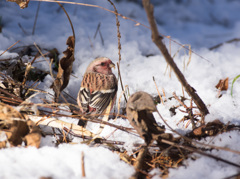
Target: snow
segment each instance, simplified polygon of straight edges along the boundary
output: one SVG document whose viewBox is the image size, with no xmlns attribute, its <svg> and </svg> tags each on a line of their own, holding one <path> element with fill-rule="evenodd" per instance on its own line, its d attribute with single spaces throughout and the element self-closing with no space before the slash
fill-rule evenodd
<svg viewBox="0 0 240 179">
<path fill-rule="evenodd" d="M 2 171 L 0 175 L 0 178 L 32 178 L 49 177 L 62 179 L 67 178 L 81 178 L 82 174 L 81 165 L 81 161 L 82 153 L 84 156 L 84 161 L 86 176 L 86 178 L 115 178 L 115 177 L 124 179 L 134 172 L 134 169 L 124 162 L 119 160 L 119 156 L 115 153 L 111 152 L 107 149 L 100 147 L 96 149 L 83 144 L 72 145 L 68 144 L 61 144 L 58 148 L 46 146 L 44 146 L 38 149 L 32 147 L 24 148 L 18 148 L 4 149 L 0 151 L 1 163 Z"/>
<path fill-rule="evenodd" d="M 240 18 L 239 14 L 240 2 L 236 0 L 205 0 L 199 1 L 185 0 L 159 1 L 155 0 L 155 14 L 159 32 L 164 35 L 169 36 L 178 43 L 191 45 L 193 51 L 190 64 L 184 68 L 189 58 L 187 51 L 181 50 L 179 45 L 166 39 L 163 40 L 168 48 L 171 44 L 171 55 L 176 54 L 174 59 L 188 81 L 208 107 L 210 114 L 206 116 L 206 122 L 218 119 L 225 123 L 240 124 L 240 95 L 239 80 L 236 81 L 233 90 L 233 96 L 231 96 L 231 84 L 233 80 L 239 73 L 240 66 L 239 59 L 240 42 L 226 43 L 212 51 L 208 49 L 213 46 L 240 36 Z M 77 138 L 73 140 L 76 144 L 62 144 L 57 147 L 53 145 L 55 138 L 47 137 L 42 139 L 40 149 L 30 148 L 12 148 L 0 150 L 0 178 L 39 178 L 43 176 L 50 176 L 54 178 L 81 178 L 81 154 L 83 150 L 85 157 L 86 178 L 129 178 L 134 172 L 133 167 L 123 162 L 117 154 L 103 147 L 90 147 L 85 144 L 80 144 Z M 165 74 L 167 65 L 163 57 L 151 39 L 151 31 L 144 26 L 136 26 L 134 22 L 119 17 L 122 49 L 121 51 L 122 59 L 120 66 L 123 84 L 128 86 L 131 95 L 140 89 L 157 97 L 157 92 L 153 80 L 154 76 L 159 89 L 164 88 L 167 99 L 174 91 L 178 95 L 182 95 L 182 88 L 174 74 L 169 77 L 169 71 Z M 34 35 L 31 35 L 38 3 L 31 0 L 28 8 L 21 10 L 17 4 L 0 0 L 0 15 L 3 26 L 0 36 L 0 54 L 13 44 L 20 40 L 16 47 L 35 43 L 43 48 L 57 48 L 60 53 L 66 49 L 66 38 L 72 34 L 69 23 L 65 15 L 56 3 L 41 2 L 38 18 Z M 84 72 L 89 63 L 97 56 L 108 56 L 114 63 L 118 63 L 117 31 L 115 15 L 100 8 L 71 5 L 64 5 L 72 20 L 76 35 L 76 45 L 73 72 L 68 86 L 64 91 L 76 98 Z M 236 174 L 239 170 L 234 167 L 200 155 L 194 154 L 197 160 L 187 159 L 184 166 L 174 169 L 170 169 L 169 178 L 223 178 Z M 114 1 L 119 13 L 135 20 L 148 26 L 148 23 L 145 12 L 141 5 L 125 0 L 118 2 Z M 123 148 L 131 154 L 133 143 L 143 143 L 141 138 L 121 131 L 106 125 L 101 135 L 109 139 L 126 142 Z M 165 105 L 159 104 L 157 107 L 161 114 L 173 128 L 184 133 L 192 127 L 185 128 L 185 123 L 177 124 L 184 114 L 178 110 L 175 116 L 170 113 L 169 108 L 179 103 L 174 100 L 169 100 Z M 214 145 L 226 147 L 239 151 L 239 132 L 233 131 L 202 142 L 214 142 Z M 239 164 L 240 156 L 229 152 L 212 150 L 210 153 Z M 229 77 L 229 88 L 219 99 L 217 96 L 218 92 L 215 87 L 219 80 Z M 79 0 L 78 2 L 93 4 L 112 10 L 114 9 L 107 1 L 91 0 Z M 52 84 L 52 79 L 49 74 L 38 87 L 53 95 L 53 91 L 48 87 Z M 115 121 L 109 121 L 115 124 L 127 127 L 131 127 L 127 120 L 119 118 Z M 40 62 L 33 65 L 40 69 L 48 70 L 50 65 L 46 62 Z M 93 38 L 99 23 L 102 23 L 100 28 L 104 41 L 104 46 L 99 35 Z M 8 57 L 14 58 L 18 54 L 7 51 L 0 58 L 4 59 Z M 87 127 L 95 133 L 98 129 L 98 124 L 91 124 Z M 150 173 L 155 174 L 154 179 L 159 178 L 160 171 L 155 170 Z M 61 118 L 61 120 L 77 123 L 75 119 Z M 19 22 L 28 34 L 24 34 L 18 26 Z M 41 95 L 41 98 L 52 99 L 51 95 Z M 30 100 L 41 102 L 39 95 Z M 154 114 L 158 123 L 162 123 L 158 115 Z M 24 56 L 24 61 L 33 60 Z M 119 87 L 118 98 L 121 93 L 121 88 Z M 36 61 L 45 61 L 42 57 Z M 77 103 L 73 99 L 72 103 Z M 1 140 L 5 137 L 1 135 Z M 123 106 L 123 97 L 121 101 Z"/>
</svg>

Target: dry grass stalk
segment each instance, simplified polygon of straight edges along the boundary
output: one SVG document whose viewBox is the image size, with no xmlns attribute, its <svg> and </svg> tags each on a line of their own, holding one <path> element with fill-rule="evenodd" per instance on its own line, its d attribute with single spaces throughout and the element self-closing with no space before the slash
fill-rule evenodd
<svg viewBox="0 0 240 179">
<path fill-rule="evenodd" d="M 211 50 L 212 50 L 220 47 L 226 43 L 228 43 L 239 42 L 240 40 L 240 38 L 234 38 L 232 39 L 227 41 L 216 45 L 208 49 Z"/>
<path fill-rule="evenodd" d="M 52 60 L 49 64 L 49 62 L 46 58 L 45 56 L 40 49 L 36 43 L 34 41 L 34 45 L 38 51 L 44 59 L 49 65 L 50 74 L 53 80 L 54 80 L 54 76 L 52 70 Z"/>
<path fill-rule="evenodd" d="M 57 1 L 55 1 L 57 4 L 58 2 L 58 4 L 62 9 L 66 15 L 70 24 L 72 31 L 74 39 L 74 45 L 75 43 L 75 33 L 73 25 L 71 20 L 67 12 L 63 6 L 64 5 L 59 4 L 61 3 Z"/>
<path fill-rule="evenodd" d="M 103 47 L 104 45 L 104 40 L 100 29 L 101 25 L 100 21 L 97 27 L 96 31 L 94 35 L 94 40 L 96 38 L 97 34 L 98 33 L 99 33 Z M 92 45 L 91 41 L 90 42 Z"/>
<path fill-rule="evenodd" d="M 18 23 L 19 28 L 21 29 L 25 36 L 26 34 L 26 36 L 30 34 L 24 29 L 20 23 Z"/>
<path fill-rule="evenodd" d="M 164 105 L 164 102 L 162 98 L 158 88 L 154 77 L 153 76 L 153 80 L 155 84 L 155 86 L 156 88 L 160 99 L 162 104 Z"/>
<path fill-rule="evenodd" d="M 194 116 L 195 116 L 192 111 L 193 107 L 192 103 L 192 99 L 191 97 L 190 103 L 190 107 L 188 107 L 183 103 L 185 102 L 183 102 L 177 97 L 175 92 L 174 91 L 173 96 L 186 110 L 186 113 L 188 113 L 188 117 L 189 117 L 192 124 L 192 128 L 195 129 L 196 127 L 196 125 L 194 121 Z M 181 121 L 183 122 L 184 121 L 184 117 Z M 189 123 L 189 120 L 186 126 L 187 127 Z M 182 112 L 184 112 L 183 110 Z"/>
<path fill-rule="evenodd" d="M 110 4 L 114 7 L 114 10 L 116 18 L 117 33 L 118 43 L 118 50 L 119 62 L 117 63 L 118 71 L 118 77 L 119 77 L 122 90 L 123 92 L 124 90 L 123 85 L 124 87 L 122 80 L 120 70 L 121 54 L 121 45 L 120 38 L 121 40 L 121 35 L 119 27 L 120 27 L 120 23 L 118 19 L 118 14 L 119 14 L 114 4 L 111 0 L 108 0 Z M 126 103 L 127 101 L 127 99 L 125 94 L 124 92 L 124 96 Z"/>
<path fill-rule="evenodd" d="M 39 11 L 40 7 L 40 3 L 42 2 L 39 2 L 38 5 L 36 13 L 33 27 L 32 34 L 33 35 L 34 35 L 37 21 Z"/>
<path fill-rule="evenodd" d="M 119 77 L 122 90 L 123 92 L 124 90 L 122 80 L 120 70 L 120 66 L 118 62 L 117 61 L 118 73 Z M 124 92 L 124 97 L 126 103 L 127 101 L 127 99 L 125 94 Z"/>
<path fill-rule="evenodd" d="M 122 106 L 120 106 L 122 95 L 125 94 L 126 90 L 127 87 L 128 89 L 128 85 L 127 84 L 124 88 L 124 91 L 122 91 L 119 97 L 118 103 L 117 106 L 118 111 L 115 117 L 115 122 L 120 115 L 120 107 Z"/>
<path fill-rule="evenodd" d="M 5 50 L 5 51 L 0 54 L 0 56 L 1 56 L 10 49 L 18 43 L 21 41 L 19 40 L 16 42 Z M 0 59 L 0 61 L 1 61 L 1 60 Z"/>
<path fill-rule="evenodd" d="M 140 150 L 134 164 L 134 167 L 136 171 L 133 175 L 133 176 L 130 177 L 130 179 L 136 179 L 141 178 L 140 176 L 143 172 L 144 171 L 141 171 L 143 167 L 144 161 L 148 151 L 148 148 L 145 146 L 141 149 Z M 147 174 L 147 173 L 144 172 L 144 174 L 148 175 Z"/>
<path fill-rule="evenodd" d="M 162 92 L 166 102 L 166 100 L 167 100 L 164 88 L 162 88 Z"/>
<path fill-rule="evenodd" d="M 81 165 L 82 177 L 86 177 L 85 170 L 84 156 L 84 152 L 82 150 L 81 157 Z"/>
</svg>

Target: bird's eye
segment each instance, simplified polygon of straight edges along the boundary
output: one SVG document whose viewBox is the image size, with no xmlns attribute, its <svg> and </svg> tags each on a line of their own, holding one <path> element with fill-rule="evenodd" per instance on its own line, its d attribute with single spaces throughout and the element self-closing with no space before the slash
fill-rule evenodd
<svg viewBox="0 0 240 179">
<path fill-rule="evenodd" d="M 103 62 L 102 61 L 101 66 L 105 66 L 105 63 Z"/>
</svg>

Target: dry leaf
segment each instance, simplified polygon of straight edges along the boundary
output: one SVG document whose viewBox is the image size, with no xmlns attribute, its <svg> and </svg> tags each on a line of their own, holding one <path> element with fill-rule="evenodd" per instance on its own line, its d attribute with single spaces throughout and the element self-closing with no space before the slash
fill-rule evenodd
<svg viewBox="0 0 240 179">
<path fill-rule="evenodd" d="M 166 128 L 158 126 L 152 113 L 153 112 L 157 110 L 153 100 L 151 96 L 147 93 L 143 92 L 140 91 L 135 93 L 131 96 L 130 97 L 127 103 L 127 109 L 126 107 L 127 115 L 128 119 L 130 123 L 138 133 L 145 141 L 148 146 L 151 143 L 153 139 L 157 139 L 157 135 L 158 136 L 164 133 L 165 129 Z"/>
<path fill-rule="evenodd" d="M 25 136 L 24 139 L 24 140 L 26 144 L 26 146 L 33 146 L 37 148 L 41 147 L 40 146 L 41 138 L 41 132 L 39 127 L 35 125 L 35 123 L 33 121 L 29 120 L 28 119 L 27 124 L 30 129 L 30 133 Z"/>
<path fill-rule="evenodd" d="M 12 107 L 6 104 L 2 103 L 0 103 L 0 119 L 1 123 L 0 127 L 1 131 L 5 132 L 7 139 L 7 140 L 10 144 L 10 146 L 17 146 L 22 144 L 24 137 L 27 142 L 26 142 L 28 147 L 28 145 L 39 147 L 40 143 L 41 136 L 40 129 L 33 122 L 29 120 L 27 121 L 22 114 Z M 6 147 L 6 140 L 4 145 L 3 141 L 0 145 L 0 149 L 2 147 Z"/>
<path fill-rule="evenodd" d="M 221 91 L 226 91 L 228 88 L 228 82 L 229 78 L 225 78 L 227 79 L 223 79 L 219 80 L 218 85 L 217 83 L 216 88 L 220 90 Z"/>
<path fill-rule="evenodd" d="M 30 133 L 25 136 L 24 140 L 27 146 L 33 146 L 37 148 L 41 147 L 40 146 L 41 138 L 41 134 L 36 132 L 34 133 Z"/>
<path fill-rule="evenodd" d="M 4 131 L 7 137 L 7 139 L 11 145 L 12 146 L 16 146 L 21 144 L 22 143 L 22 139 L 29 131 L 29 130 L 24 117 L 18 111 L 12 107 L 3 103 L 0 103 L 0 121 L 2 121 L 1 125 L 2 131 Z M 15 119 L 20 119 L 18 120 L 13 120 Z M 22 118 L 22 122 L 21 120 Z"/>
<path fill-rule="evenodd" d="M 59 67 L 58 71 L 57 76 L 54 82 L 51 86 L 53 89 L 55 93 L 55 101 L 58 101 L 59 96 L 62 90 L 68 85 L 70 77 L 72 70 L 73 63 L 75 59 L 74 56 L 75 40 L 73 36 L 69 36 L 66 43 L 68 45 L 67 50 L 63 52 L 64 56 L 59 62 Z"/>
<path fill-rule="evenodd" d="M 7 146 L 7 141 L 4 141 L 0 142 L 0 149 L 8 147 Z"/>
<path fill-rule="evenodd" d="M 224 126 L 224 124 L 220 121 L 216 119 L 217 120 L 211 121 L 213 122 L 209 122 L 205 125 L 202 125 L 196 128 L 187 135 L 188 136 L 194 138 L 194 137 L 199 138 L 208 136 L 212 136 L 216 135 L 221 131 L 223 130 Z"/>
<path fill-rule="evenodd" d="M 30 0 L 8 0 L 6 1 L 13 2 L 17 3 L 20 7 L 22 9 L 26 8 L 27 6 L 28 8 L 28 4 Z"/>
</svg>

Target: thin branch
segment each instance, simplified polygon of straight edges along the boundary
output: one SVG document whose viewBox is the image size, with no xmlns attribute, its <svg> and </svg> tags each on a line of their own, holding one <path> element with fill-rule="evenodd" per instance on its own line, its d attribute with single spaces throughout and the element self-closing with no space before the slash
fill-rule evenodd
<svg viewBox="0 0 240 179">
<path fill-rule="evenodd" d="M 164 102 L 162 98 L 156 83 L 154 76 L 153 75 L 153 80 L 158 93 L 160 99 L 162 104 L 164 105 Z"/>
<path fill-rule="evenodd" d="M 221 43 L 209 48 L 209 50 L 212 50 L 218 48 L 226 43 L 239 42 L 240 40 L 240 38 L 236 38 L 229 40 L 225 42 Z"/>
<path fill-rule="evenodd" d="M 119 63 L 117 61 L 117 65 L 119 77 L 122 90 L 123 92 L 124 90 L 124 89 L 121 76 Z M 126 104 L 127 103 L 127 99 L 125 93 L 123 93 Z"/>
<path fill-rule="evenodd" d="M 115 13 L 116 17 L 117 32 L 118 42 L 118 48 L 119 52 L 118 50 L 119 60 L 119 64 L 120 66 L 121 56 L 121 43 L 120 42 L 121 36 L 119 28 L 120 27 L 120 23 L 118 19 L 118 14 L 119 14 L 114 4 L 111 0 L 108 0 L 114 8 Z"/>
<path fill-rule="evenodd" d="M 63 6 L 62 3 L 61 5 L 59 1 L 54 1 L 57 2 L 60 7 L 62 8 L 66 15 L 71 26 L 72 31 L 74 39 L 74 45 L 75 43 L 75 33 L 73 25 L 71 20 L 67 12 Z"/>
<path fill-rule="evenodd" d="M 120 23 L 118 19 L 118 16 L 119 14 L 114 4 L 111 0 L 108 0 L 110 4 L 114 7 L 114 12 L 116 13 L 114 13 L 116 17 L 117 34 L 118 40 L 118 50 L 119 62 L 117 63 L 118 71 L 118 75 L 119 77 L 122 90 L 123 91 L 124 91 L 124 87 L 122 86 L 124 86 L 122 80 L 120 70 L 121 54 L 121 44 L 120 42 L 121 36 L 119 28 L 120 27 Z M 127 102 L 127 99 L 125 93 L 124 94 L 125 102 Z"/>
<path fill-rule="evenodd" d="M 163 37 L 159 35 L 159 34 L 155 19 L 153 15 L 154 6 L 150 3 L 150 0 L 143 0 L 143 5 L 147 15 L 149 23 L 151 27 L 152 33 L 152 40 L 156 45 L 162 53 L 166 61 L 173 70 L 175 73 L 178 79 L 189 95 L 190 96 L 192 97 L 195 103 L 199 109 L 202 115 L 202 117 L 201 122 L 204 123 L 205 114 L 206 116 L 209 112 L 206 106 L 196 92 L 196 90 L 190 86 L 184 76 L 175 63 L 173 59 L 169 53 L 166 47 L 162 41 Z"/>
<path fill-rule="evenodd" d="M 82 177 L 85 177 L 86 176 L 85 171 L 84 157 L 84 153 L 82 150 L 81 157 L 81 167 L 82 173 Z"/>
<path fill-rule="evenodd" d="M 32 32 L 32 35 L 34 35 L 35 31 L 36 24 L 37 20 L 40 7 L 40 3 L 42 2 L 39 1 L 37 9 L 35 18 Z"/>
<path fill-rule="evenodd" d="M 10 49 L 18 43 L 21 41 L 19 40 L 16 42 L 5 50 L 5 51 L 0 54 L 0 56 L 1 56 Z"/>
<path fill-rule="evenodd" d="M 28 32 L 27 33 L 19 22 L 18 25 L 19 27 L 25 35 L 29 35 Z"/>
</svg>

